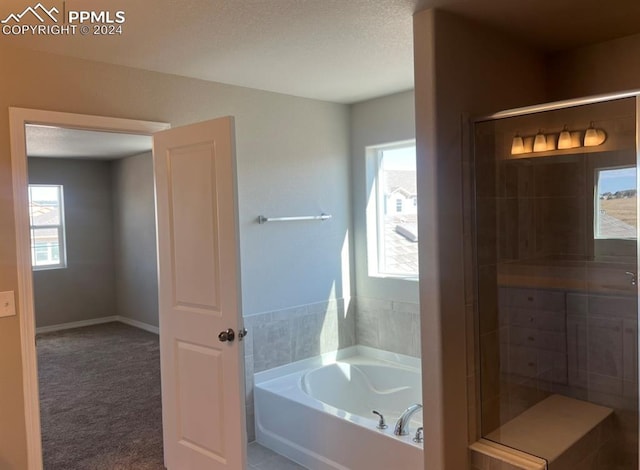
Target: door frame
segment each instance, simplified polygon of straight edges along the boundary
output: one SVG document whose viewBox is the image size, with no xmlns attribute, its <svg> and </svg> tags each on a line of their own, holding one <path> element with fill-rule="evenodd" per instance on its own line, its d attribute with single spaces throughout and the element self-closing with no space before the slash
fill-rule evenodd
<svg viewBox="0 0 640 470">
<path fill-rule="evenodd" d="M 17 272 L 17 286 L 24 403 L 28 470 L 43 470 L 39 390 L 35 336 L 35 322 L 32 269 L 31 263 L 28 204 L 28 176 L 26 146 L 26 125 L 34 124 L 94 131 L 113 132 L 151 136 L 157 132 L 172 127 L 168 123 L 59 112 L 24 108 L 9 107 L 11 162 Z"/>
</svg>

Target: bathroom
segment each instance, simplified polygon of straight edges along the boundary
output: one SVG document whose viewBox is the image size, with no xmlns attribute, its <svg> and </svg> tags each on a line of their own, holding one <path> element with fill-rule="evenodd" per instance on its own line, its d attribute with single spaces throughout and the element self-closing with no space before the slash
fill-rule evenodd
<svg viewBox="0 0 640 470">
<path fill-rule="evenodd" d="M 471 445 L 473 462 L 506 461 L 517 469 L 637 469 L 636 96 L 616 96 L 532 107 L 473 120 L 473 153 L 466 169 L 474 183 L 467 188 L 466 209 L 474 214 L 475 228 L 472 231 L 474 286 L 478 301 L 475 338 L 478 340 L 478 441 Z M 256 333 L 246 362 L 255 371 L 261 395 L 252 394 L 249 388 L 248 403 L 256 402 L 264 418 L 257 423 L 257 441 L 311 468 L 367 468 L 393 454 L 394 463 L 408 469 L 423 457 L 416 447 L 387 447 L 386 442 L 402 438 L 387 432 L 386 441 L 367 440 L 386 433 L 376 427 L 375 409 L 335 405 L 337 394 L 349 395 L 339 377 L 355 381 L 360 369 L 341 362 L 341 373 L 318 372 L 337 359 L 331 353 L 358 345 L 396 353 L 380 358 L 420 371 L 421 361 L 403 361 L 403 356 L 420 359 L 420 316 L 416 297 L 399 297 L 415 288 L 417 279 L 374 276 L 366 264 L 356 259 L 368 259 L 367 220 L 372 186 L 367 164 L 371 150 L 379 144 L 404 140 L 410 136 L 412 93 L 397 94 L 353 106 L 351 122 L 353 135 L 356 297 L 246 317 L 247 326 Z M 340 460 L 340 445 L 306 449 L 309 442 L 330 442 L 333 436 L 357 431 L 365 448 L 380 450 L 354 454 L 371 458 L 371 460 Z M 324 404 L 317 406 L 304 393 L 293 402 L 273 397 L 293 397 L 291 390 L 316 388 L 314 374 L 335 389 L 334 394 L 321 390 L 315 398 Z M 338 414 L 361 427 L 343 430 L 326 420 L 322 411 L 338 407 Z M 390 121 L 374 127 L 368 117 L 390 109 L 396 126 L 389 131 Z M 392 428 L 400 410 L 421 399 L 414 396 L 392 406 Z M 285 435 L 292 419 L 307 424 L 325 437 L 313 439 L 305 424 L 297 424 L 292 435 Z M 285 364 L 324 355 L 297 368 Z M 407 377 L 391 384 L 402 386 L 416 381 Z M 412 437 L 423 421 L 416 421 L 409 426 Z M 397 124 L 401 115 L 407 122 L 404 134 Z M 268 421 L 280 421 L 280 436 Z M 322 412 L 307 414 L 305 407 L 315 407 Z M 279 382 L 281 375 L 290 375 L 291 382 Z M 257 411 L 252 407 L 246 410 L 252 419 Z M 364 393 L 356 397 L 370 404 Z"/>
<path fill-rule="evenodd" d="M 483 421 L 494 417 L 490 412 L 483 416 L 479 319 L 476 315 L 477 293 L 474 254 L 476 228 L 474 216 L 473 151 L 474 129 L 466 124 L 473 118 L 502 110 L 639 87 L 633 73 L 604 77 L 599 68 L 617 70 L 640 48 L 638 37 L 620 39 L 592 47 L 546 55 L 517 43 L 507 43 L 501 35 L 443 12 L 418 14 L 415 23 L 418 40 L 416 54 L 416 75 L 425 76 L 433 63 L 437 63 L 435 83 L 416 81 L 416 117 L 418 156 L 418 188 L 428 188 L 421 199 L 420 242 L 420 262 L 421 344 L 422 356 L 431 360 L 422 362 L 424 403 L 429 417 L 424 423 L 427 468 L 464 468 L 468 463 L 467 447 L 491 432 Z M 514 466 L 502 453 L 481 446 L 472 448 L 469 460 L 475 468 L 485 469 L 496 462 Z M 355 249 L 365 250 L 366 244 L 357 237 L 358 217 L 364 218 L 364 211 L 358 213 L 357 199 L 367 181 L 355 178 L 354 183 L 354 211 Z M 419 46 L 435 37 L 447 47 L 433 49 Z M 558 138 L 566 122 L 554 122 L 554 127 L 545 130 Z M 583 117 L 579 125 L 583 137 L 593 118 Z M 533 138 L 543 125 L 531 124 L 525 137 Z M 433 102 L 447 103 L 435 111 L 435 117 L 427 112 Z M 510 145 L 515 134 L 526 130 L 512 129 L 508 139 Z M 476 77 L 490 75 L 496 80 L 483 82 Z M 460 73 L 460 63 L 466 64 L 469 73 Z M 361 282 L 360 271 L 356 271 L 356 284 Z M 477 55 L 478 44 L 482 45 L 483 54 Z M 434 34 L 431 21 L 439 25 Z M 614 49 L 621 54 L 617 57 L 610 54 Z M 629 283 L 627 275 L 618 282 Z M 633 440 L 633 425 L 628 435 Z M 360 295 L 362 286 L 355 290 Z M 433 315 L 424 312 L 441 312 Z"/>
<path fill-rule="evenodd" d="M 378 253 L 376 215 L 387 206 L 394 222 L 415 228 L 416 212 L 414 92 L 408 91 L 352 105 L 349 125 L 351 137 L 351 168 L 346 169 L 352 180 L 339 180 L 346 187 L 351 185 L 351 193 L 338 193 L 340 186 L 334 176 L 332 182 L 334 190 L 321 197 L 309 195 L 308 204 L 289 199 L 278 201 L 286 192 L 280 191 L 254 215 L 269 218 L 328 215 L 327 220 L 273 220 L 259 224 L 255 220 L 251 230 L 264 246 L 292 246 L 304 253 L 288 260 L 269 260 L 270 253 L 252 254 L 243 251 L 243 258 L 262 259 L 251 264 L 249 276 L 267 276 L 272 266 L 286 266 L 289 275 L 301 280 L 288 281 L 297 288 L 280 295 L 279 302 L 289 302 L 289 306 L 246 314 L 253 308 L 245 303 L 245 327 L 250 331 L 245 343 L 247 404 L 247 427 L 250 441 L 257 436 L 258 441 L 312 468 L 340 468 L 312 466 L 319 463 L 307 460 L 315 451 L 293 456 L 263 435 L 270 434 L 269 424 L 262 423 L 255 408 L 260 402 L 254 393 L 255 382 L 271 378 L 274 370 L 286 368 L 288 364 L 322 355 L 343 351 L 358 345 L 386 352 L 393 359 L 405 357 L 414 371 L 420 370 L 420 334 L 417 263 L 417 235 L 411 239 L 396 232 L 384 235 L 388 245 L 399 242 L 402 246 L 389 248 L 407 250 L 402 253 L 410 258 L 409 267 L 393 267 L 388 259 L 383 270 L 371 252 Z M 377 198 L 378 158 L 391 158 L 386 150 L 407 149 L 412 159 L 403 170 L 396 170 L 384 185 L 385 189 Z M 397 406 L 401 410 L 421 401 L 420 376 L 417 372 L 413 396 Z M 374 430 L 378 419 L 371 411 L 367 409 L 364 426 Z M 400 208 L 397 193 L 386 195 L 387 190 L 398 190 L 401 185 L 408 196 Z M 409 430 L 412 436 L 405 441 L 412 442 L 422 414 L 417 412 Z M 324 162 L 316 168 L 304 170 L 316 172 L 320 181 L 331 177 L 321 175 L 328 163 Z M 400 413 L 385 416 L 391 431 Z M 352 208 L 347 208 L 337 197 L 353 198 Z M 286 404 L 286 415 L 294 412 Z M 265 306 L 264 297 L 255 297 Z M 296 434 L 301 433 L 300 426 L 296 426 Z M 335 259 L 325 253 L 336 253 Z M 352 229 L 348 221 L 350 216 L 353 221 Z M 264 410 L 274 409 L 269 403 Z M 327 246 L 319 248 L 319 240 Z M 309 276 L 309 284 L 301 281 Z M 386 203 L 379 198 L 390 198 Z"/>
<path fill-rule="evenodd" d="M 211 111 L 236 114 L 242 131 L 238 134 L 238 154 L 246 157 L 239 162 L 241 230 L 247 326 L 269 325 L 250 329 L 253 340 L 247 348 L 247 384 L 251 384 L 256 369 L 274 366 L 314 353 L 352 344 L 368 332 L 358 320 L 368 299 L 382 299 L 382 305 L 370 305 L 371 317 L 385 314 L 395 305 L 401 307 L 407 322 L 419 323 L 423 364 L 424 425 L 427 469 L 467 469 L 468 445 L 481 437 L 480 373 L 475 314 L 471 166 L 472 130 L 462 125 L 460 117 L 482 116 L 505 109 L 640 87 L 636 67 L 640 41 L 638 36 L 547 56 L 491 30 L 444 12 L 429 11 L 416 15 L 416 131 L 407 132 L 414 124 L 400 122 L 412 113 L 414 103 L 390 106 L 383 114 L 376 114 L 376 101 L 354 106 L 352 116 L 346 110 L 322 103 L 312 104 L 322 119 L 303 112 L 312 105 L 252 95 L 234 107 L 225 100 L 233 93 L 225 88 L 211 90 L 200 84 L 190 84 L 209 99 L 201 108 L 171 95 L 172 105 L 184 112 L 176 119 L 146 103 L 133 110 L 123 104 L 130 96 L 87 104 L 21 88 L 10 82 L 20 93 L 5 100 L 7 105 L 15 101 L 34 107 L 50 107 L 96 114 L 160 116 L 180 124 L 209 118 Z M 368 284 L 360 253 L 365 250 L 366 172 L 363 161 L 366 146 L 403 141 L 417 139 L 420 214 L 420 282 Z M 72 70 L 84 95 L 97 96 L 96 89 L 85 85 L 86 75 L 107 87 L 107 79 L 97 80 L 104 70 L 35 54 L 25 57 L 14 54 L 10 63 L 28 60 L 33 77 L 41 62 L 58 63 Z M 322 342 L 324 326 L 331 322 L 343 334 L 325 339 L 329 344 L 292 343 L 292 328 L 298 327 Z M 333 217 L 326 221 L 257 224 L 257 216 L 319 215 L 324 212 Z M 355 121 L 369 118 L 372 130 L 380 118 L 379 138 L 369 141 Z M 277 140 L 282 152 L 269 151 L 269 161 L 256 166 L 263 145 Z M 401 327 L 383 340 L 398 339 L 400 347 L 407 347 L 407 328 Z M 69 89 L 64 74 L 53 74 L 54 89 Z M 274 358 L 254 348 L 260 340 L 271 342 Z M 154 75 L 149 80 L 150 96 L 163 90 Z M 526 137 L 535 136 L 537 129 L 512 129 Z M 6 339 L 7 351 L 19 350 L 17 341 Z M 247 401 L 247 417 L 255 416 L 250 397 Z M 5 407 L 20 408 L 19 400 L 10 399 Z M 267 110 L 253 114 L 256 100 Z M 284 122 L 290 127 L 286 133 L 274 122 Z M 559 134 L 563 124 L 544 131 Z M 4 338 L 19 331 L 13 324 Z M 309 145 L 308 158 L 297 158 Z M 579 127 L 583 133 L 590 124 L 589 119 Z M 487 459 L 471 460 L 477 468 Z M 133 77 L 140 82 L 148 76 Z M 15 80 L 26 78 L 26 71 Z M 276 272 L 273 265 L 284 266 Z"/>
</svg>

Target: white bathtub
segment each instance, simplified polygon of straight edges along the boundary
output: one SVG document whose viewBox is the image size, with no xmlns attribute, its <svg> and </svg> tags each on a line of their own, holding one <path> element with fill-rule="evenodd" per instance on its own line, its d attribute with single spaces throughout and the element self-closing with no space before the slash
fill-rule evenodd
<svg viewBox="0 0 640 470">
<path fill-rule="evenodd" d="M 394 436 L 393 429 L 396 421 L 404 409 L 414 403 L 422 403 L 420 363 L 417 359 L 359 346 L 340 351 L 339 357 L 322 356 L 256 374 L 255 395 L 256 433 L 258 442 L 312 470 L 345 469 L 355 470 L 384 469 L 417 469 L 423 467 L 422 445 L 412 442 L 415 432 L 422 422 L 422 412 L 416 413 L 410 424 L 408 436 Z M 377 417 L 371 413 L 374 409 L 384 414 L 388 427 L 385 431 L 376 429 Z"/>
</svg>

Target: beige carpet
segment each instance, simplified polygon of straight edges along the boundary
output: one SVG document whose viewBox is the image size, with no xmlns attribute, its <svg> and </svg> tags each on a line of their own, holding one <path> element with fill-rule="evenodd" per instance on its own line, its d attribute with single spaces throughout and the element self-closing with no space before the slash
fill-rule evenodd
<svg viewBox="0 0 640 470">
<path fill-rule="evenodd" d="M 37 335 L 44 465 L 45 470 L 163 470 L 160 375 L 158 336 L 120 323 L 107 324 Z"/>
</svg>

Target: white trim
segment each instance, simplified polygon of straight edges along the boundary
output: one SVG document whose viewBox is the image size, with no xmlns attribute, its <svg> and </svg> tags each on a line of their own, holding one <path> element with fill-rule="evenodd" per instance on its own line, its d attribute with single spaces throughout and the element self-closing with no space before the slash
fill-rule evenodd
<svg viewBox="0 0 640 470">
<path fill-rule="evenodd" d="M 138 328 L 154 334 L 159 334 L 159 327 L 123 316 L 116 316 L 117 320 L 118 321 L 124 324 Z"/>
<path fill-rule="evenodd" d="M 27 453 L 27 464 L 29 470 L 39 470 L 43 468 L 39 404 L 39 394 L 37 368 L 37 360 L 35 346 L 35 327 L 31 262 L 28 206 L 28 178 L 26 152 L 25 123 L 10 107 L 10 136 L 14 213 L 14 220 L 16 239 L 16 252 L 18 287 L 18 313 L 20 317 L 20 333 L 22 364 L 22 372 L 24 399 Z"/>
<path fill-rule="evenodd" d="M 59 262 L 55 264 L 38 265 L 36 251 L 34 245 L 32 255 L 32 270 L 37 271 L 55 269 L 63 269 L 67 268 L 66 253 L 66 237 L 64 204 L 64 194 L 63 185 L 57 184 L 28 184 L 29 203 L 31 204 L 32 193 L 30 189 L 35 187 L 44 188 L 56 188 L 58 202 L 59 220 L 59 224 L 41 225 L 32 225 L 34 221 L 30 219 L 30 233 L 33 234 L 38 229 L 53 229 L 57 230 L 59 255 Z"/>
<path fill-rule="evenodd" d="M 511 465 L 524 470 L 544 470 L 548 467 L 545 460 L 495 442 L 481 438 L 481 439 L 470 445 L 469 449 L 478 453 Z"/>
<path fill-rule="evenodd" d="M 397 201 L 389 197 L 388 206 L 385 202 L 384 186 L 381 180 L 383 152 L 387 151 L 413 147 L 417 153 L 416 139 L 410 139 L 395 142 L 375 145 L 365 147 L 366 186 L 366 197 L 367 201 L 365 218 L 367 255 L 366 263 L 367 267 L 367 273 L 370 278 L 389 278 L 403 280 L 419 279 L 419 273 L 387 273 L 384 264 L 385 255 L 384 218 L 385 206 L 390 211 L 396 209 Z M 397 189 L 388 195 L 390 196 L 397 192 Z M 400 215 L 403 212 L 392 212 Z"/>
<path fill-rule="evenodd" d="M 37 327 L 35 330 L 36 334 L 46 333 L 64 330 L 114 322 L 118 322 L 156 334 L 159 334 L 159 327 L 155 326 L 126 317 L 118 315 L 110 316 L 86 320 L 65 323 L 41 327 Z"/>
<path fill-rule="evenodd" d="M 637 98 L 640 94 L 640 90 L 630 90 L 625 92 L 595 95 L 588 97 L 558 101 L 554 102 L 511 109 L 502 111 L 486 116 L 482 116 L 472 119 L 472 122 L 480 122 L 506 118 L 555 110 L 604 102 L 628 98 Z"/>
<path fill-rule="evenodd" d="M 71 322 L 41 327 L 37 327 L 35 330 L 36 334 L 46 333 L 70 329 L 107 323 L 119 321 L 119 316 L 109 316 L 107 317 L 102 317 L 93 319 Z"/>
<path fill-rule="evenodd" d="M 18 301 L 22 365 L 27 454 L 27 470 L 43 470 L 40 419 L 37 362 L 35 343 L 35 329 L 33 287 L 31 263 L 27 189 L 28 181 L 25 127 L 28 123 L 70 128 L 147 135 L 169 128 L 169 124 L 165 123 L 75 114 L 11 107 L 9 111 L 12 173 L 18 290 Z"/>
</svg>

